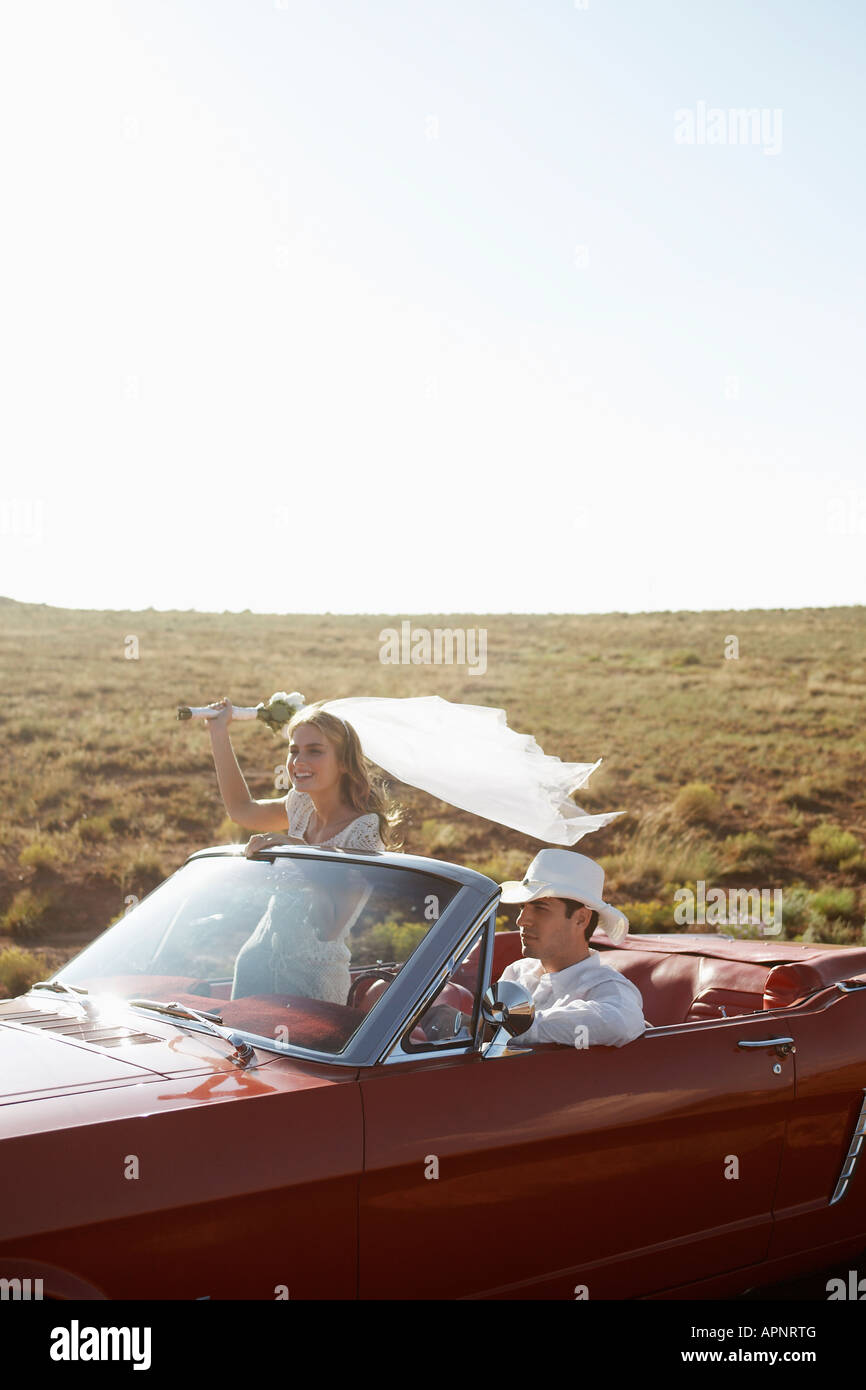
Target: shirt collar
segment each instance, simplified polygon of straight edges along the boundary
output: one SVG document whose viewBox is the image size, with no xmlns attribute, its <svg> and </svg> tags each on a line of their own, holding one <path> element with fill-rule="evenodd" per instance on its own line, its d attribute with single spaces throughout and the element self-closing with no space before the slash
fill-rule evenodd
<svg viewBox="0 0 866 1390">
<path fill-rule="evenodd" d="M 562 969 L 554 972 L 546 972 L 539 958 L 525 958 L 527 966 L 531 964 L 532 971 L 540 977 L 546 973 L 551 981 L 558 981 L 566 978 L 570 979 L 574 973 L 581 970 L 588 965 L 596 961 L 599 952 L 591 950 L 589 956 Z"/>
<path fill-rule="evenodd" d="M 559 971 L 551 973 L 550 977 L 552 981 L 571 981 L 579 972 L 584 973 L 587 968 L 591 968 L 595 963 L 597 953 L 591 952 L 589 956 L 564 968 Z"/>
</svg>

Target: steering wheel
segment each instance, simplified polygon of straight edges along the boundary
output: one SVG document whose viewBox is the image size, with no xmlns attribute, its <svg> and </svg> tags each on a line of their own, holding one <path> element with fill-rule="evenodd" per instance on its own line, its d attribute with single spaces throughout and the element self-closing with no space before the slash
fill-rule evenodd
<svg viewBox="0 0 866 1390">
<path fill-rule="evenodd" d="M 474 1005 L 473 993 L 451 979 L 439 993 L 435 1001 L 428 1009 L 419 1021 L 419 1027 L 413 1030 L 412 1041 L 420 1041 L 413 1036 L 421 1029 L 427 1041 L 434 1042 L 449 1040 L 460 1036 L 453 1033 L 454 1017 L 454 1010 L 459 1010 L 463 1015 L 463 1027 L 470 1028 Z"/>
<path fill-rule="evenodd" d="M 362 972 L 353 980 L 347 996 L 346 1003 L 348 1007 L 358 1007 L 356 1001 L 359 988 L 362 984 L 381 979 L 391 981 L 396 977 L 397 967 L 374 967 Z"/>
</svg>

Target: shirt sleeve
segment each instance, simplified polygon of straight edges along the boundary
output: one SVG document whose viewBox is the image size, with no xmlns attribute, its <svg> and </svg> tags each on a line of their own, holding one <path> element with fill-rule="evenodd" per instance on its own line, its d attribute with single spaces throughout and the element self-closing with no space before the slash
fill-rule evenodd
<svg viewBox="0 0 866 1390">
<path fill-rule="evenodd" d="M 642 1002 L 615 982 L 604 982 L 593 986 L 594 997 L 586 999 L 560 999 L 543 1008 L 536 1010 L 532 1026 L 515 1041 L 530 1043 L 557 1043 L 582 1048 L 596 1045 L 620 1047 L 641 1036 L 646 1026 L 642 1010 Z"/>
</svg>

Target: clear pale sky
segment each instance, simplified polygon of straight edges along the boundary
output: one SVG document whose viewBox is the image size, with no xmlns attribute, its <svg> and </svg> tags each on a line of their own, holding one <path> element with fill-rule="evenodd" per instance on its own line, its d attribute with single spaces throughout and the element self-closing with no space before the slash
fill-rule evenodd
<svg viewBox="0 0 866 1390">
<path fill-rule="evenodd" d="M 3 190 L 2 405 L 0 412 L 0 595 L 72 607 L 412 613 L 791 607 L 865 602 L 866 480 L 864 465 L 864 10 L 849 0 L 659 0 L 570 0 L 138 0 L 5 6 L 0 25 Z M 755 108 L 776 122 L 780 140 L 678 143 L 675 113 Z"/>
</svg>

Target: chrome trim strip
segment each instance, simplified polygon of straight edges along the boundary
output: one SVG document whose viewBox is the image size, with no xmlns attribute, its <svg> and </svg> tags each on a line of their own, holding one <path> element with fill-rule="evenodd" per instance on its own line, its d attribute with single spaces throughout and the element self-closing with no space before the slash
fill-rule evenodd
<svg viewBox="0 0 866 1390">
<path fill-rule="evenodd" d="M 498 902 L 494 902 L 489 911 L 489 916 L 483 948 L 482 963 L 480 979 L 480 999 L 483 1000 L 484 995 L 492 982 L 492 969 L 495 951 L 496 919 Z M 479 1002 L 476 1034 L 473 1040 L 473 1050 L 480 1050 L 484 1036 L 485 1026 L 482 1007 Z"/>
<path fill-rule="evenodd" d="M 290 844 L 267 846 L 252 857 L 256 860 L 279 858 L 303 858 L 355 862 L 366 866 L 380 864 L 442 878 L 450 882 L 456 882 L 465 887 L 472 887 L 486 896 L 499 889 L 499 885 L 493 880 L 477 871 L 445 860 L 393 851 L 370 852 L 356 850 L 326 849 L 316 846 Z M 204 847 L 190 855 L 184 864 L 206 857 L 244 858 L 244 844 L 232 844 L 219 846 Z"/>
<path fill-rule="evenodd" d="M 847 1153 L 840 1172 L 833 1194 L 830 1199 L 828 1205 L 833 1205 L 840 1201 L 845 1194 L 859 1162 L 866 1137 L 866 1088 L 864 1088 L 863 1099 Z"/>
</svg>

